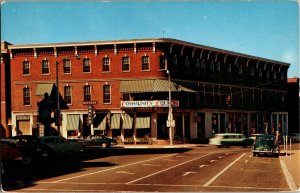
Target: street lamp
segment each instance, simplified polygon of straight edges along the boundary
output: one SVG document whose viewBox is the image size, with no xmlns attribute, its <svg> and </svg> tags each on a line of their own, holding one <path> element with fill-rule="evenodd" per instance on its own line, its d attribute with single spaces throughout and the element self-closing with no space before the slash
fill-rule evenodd
<svg viewBox="0 0 300 193">
<path fill-rule="evenodd" d="M 167 123 L 169 123 L 166 125 L 169 125 L 169 135 L 170 145 L 173 145 L 173 133 L 172 131 L 173 127 L 172 129 L 173 119 L 172 109 L 171 98 L 171 86 L 170 71 L 168 70 L 166 70 L 166 72 L 168 75 L 169 91 L 169 110 Z"/>
<path fill-rule="evenodd" d="M 59 91 L 59 77 L 58 73 L 59 71 L 58 67 L 59 63 L 60 63 L 65 60 L 69 58 L 66 57 L 59 61 L 56 61 L 56 97 L 57 107 L 55 120 L 57 128 L 58 134 L 59 136 L 60 134 L 60 108 Z M 80 56 L 79 55 L 75 55 L 76 59 L 79 60 L 80 58 Z"/>
</svg>

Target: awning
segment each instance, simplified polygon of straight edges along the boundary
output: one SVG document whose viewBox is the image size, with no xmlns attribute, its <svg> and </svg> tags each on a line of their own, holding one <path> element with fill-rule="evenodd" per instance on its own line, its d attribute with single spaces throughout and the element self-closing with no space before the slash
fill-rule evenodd
<svg viewBox="0 0 300 193">
<path fill-rule="evenodd" d="M 105 130 L 106 129 L 107 117 L 105 116 L 102 121 L 97 128 L 94 129 L 96 130 Z"/>
<path fill-rule="evenodd" d="M 136 117 L 136 129 L 150 128 L 150 117 Z"/>
<path fill-rule="evenodd" d="M 80 117 L 80 115 L 78 114 L 74 114 L 76 115 L 67 115 L 67 130 L 70 131 L 76 130 L 79 129 Z"/>
<path fill-rule="evenodd" d="M 124 114 L 122 115 L 123 123 L 123 129 L 132 129 L 133 122 L 133 118 L 129 115 L 128 114 Z"/>
<path fill-rule="evenodd" d="M 120 116 L 121 118 L 120 114 L 111 114 L 111 129 L 120 129 Z"/>
<path fill-rule="evenodd" d="M 157 79 L 153 80 L 143 80 L 125 81 L 121 81 L 120 88 L 120 92 L 123 93 L 135 93 L 154 92 L 168 92 L 169 90 L 169 82 L 168 80 L 164 80 Z M 181 91 L 188 92 L 196 92 L 195 90 L 191 89 L 188 88 L 175 82 L 171 82 L 171 92 L 183 92 Z"/>
<path fill-rule="evenodd" d="M 53 84 L 38 84 L 35 95 L 38 96 L 44 96 L 44 93 L 48 93 L 50 97 L 53 86 Z"/>
</svg>

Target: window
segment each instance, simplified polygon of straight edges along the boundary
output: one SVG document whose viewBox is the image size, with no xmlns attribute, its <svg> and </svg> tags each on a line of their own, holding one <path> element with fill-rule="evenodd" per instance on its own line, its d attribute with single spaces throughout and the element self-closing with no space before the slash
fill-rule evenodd
<svg viewBox="0 0 300 193">
<path fill-rule="evenodd" d="M 142 70 L 148 70 L 146 71 L 150 70 L 150 65 L 149 56 L 143 56 L 142 59 Z"/>
<path fill-rule="evenodd" d="M 160 58 L 160 70 L 165 70 L 167 66 L 166 67 L 167 63 L 167 60 L 165 56 L 163 55 L 161 55 Z"/>
<path fill-rule="evenodd" d="M 30 105 L 30 88 L 26 87 L 24 88 L 23 89 L 23 104 L 26 105 Z"/>
<path fill-rule="evenodd" d="M 241 87 L 240 100 L 240 106 L 243 107 L 244 101 L 244 97 L 243 90 Z"/>
<path fill-rule="evenodd" d="M 83 61 L 83 72 L 85 73 L 87 73 L 91 72 L 91 68 L 90 59 L 88 58 L 84 58 Z"/>
<path fill-rule="evenodd" d="M 184 65 L 185 70 L 184 68 L 185 73 L 186 72 L 189 72 L 189 59 L 187 55 L 185 58 Z"/>
<path fill-rule="evenodd" d="M 30 65 L 29 61 L 23 61 L 23 75 L 29 75 L 30 73 Z"/>
<path fill-rule="evenodd" d="M 71 92 L 71 86 L 65 86 L 64 89 L 64 100 L 66 104 L 71 104 L 72 103 Z"/>
<path fill-rule="evenodd" d="M 202 59 L 200 69 L 200 73 L 204 75 L 205 73 L 205 63 L 204 59 Z"/>
<path fill-rule="evenodd" d="M 65 74 L 70 74 L 71 72 L 71 60 L 69 59 L 64 59 L 63 62 L 63 69 Z"/>
<path fill-rule="evenodd" d="M 174 54 L 173 59 L 174 70 L 177 71 L 179 70 L 178 67 L 177 55 L 175 55 Z"/>
<path fill-rule="evenodd" d="M 111 89 L 110 85 L 104 85 L 103 88 L 103 103 L 111 103 Z"/>
<path fill-rule="evenodd" d="M 42 74 L 49 74 L 50 73 L 49 70 L 49 60 L 44 60 L 46 59 L 42 60 Z"/>
<path fill-rule="evenodd" d="M 84 101 L 91 101 L 91 86 L 89 85 L 85 85 L 84 88 Z"/>
<path fill-rule="evenodd" d="M 108 57 L 104 57 L 103 60 L 103 72 L 109 72 L 110 70 L 110 59 Z"/>
<path fill-rule="evenodd" d="M 122 58 L 122 71 L 129 71 L 130 69 L 130 62 L 129 57 L 125 56 L 123 57 Z"/>
<path fill-rule="evenodd" d="M 217 62 L 217 75 L 220 76 L 220 62 Z"/>
<path fill-rule="evenodd" d="M 198 57 L 195 62 L 195 73 L 200 73 L 200 60 Z"/>
</svg>

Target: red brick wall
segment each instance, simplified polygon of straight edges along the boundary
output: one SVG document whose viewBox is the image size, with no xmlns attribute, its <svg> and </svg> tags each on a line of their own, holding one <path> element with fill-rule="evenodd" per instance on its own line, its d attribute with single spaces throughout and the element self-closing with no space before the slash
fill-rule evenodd
<svg viewBox="0 0 300 193">
<path fill-rule="evenodd" d="M 94 108 L 101 109 L 106 109 L 119 108 L 120 106 L 121 95 L 119 90 L 120 80 L 124 79 L 151 78 L 165 77 L 166 76 L 165 72 L 159 70 L 159 58 L 161 53 L 158 49 L 154 54 L 152 49 L 137 51 L 136 55 L 133 50 L 125 51 L 119 51 L 115 56 L 113 51 L 109 52 L 99 52 L 96 57 L 94 52 L 79 52 L 80 60 L 76 60 L 74 54 L 66 54 L 60 55 L 56 58 L 53 54 L 38 54 L 37 59 L 33 55 L 14 55 L 11 61 L 12 89 L 12 100 L 14 101 L 12 105 L 12 111 L 33 111 L 37 109 L 37 102 L 41 100 L 41 97 L 35 96 L 38 83 L 55 83 L 56 73 L 55 65 L 56 61 L 61 61 L 67 57 L 71 59 L 71 74 L 63 74 L 63 62 L 59 62 L 59 86 L 60 94 L 63 95 L 63 90 L 65 85 L 68 84 L 72 87 L 72 105 L 70 105 L 70 109 L 86 109 L 86 106 L 82 105 L 83 97 L 83 87 L 86 83 L 92 86 L 92 100 L 97 100 L 98 104 Z M 111 104 L 103 104 L 103 86 L 107 82 L 111 87 Z M 23 106 L 23 88 L 27 85 L 31 90 L 31 106 Z M 150 71 L 142 71 L 141 68 L 142 58 L 145 54 L 150 57 Z M 130 58 L 130 72 L 122 72 L 122 57 L 126 55 Z M 50 63 L 50 75 L 42 75 L 42 61 L 45 57 Z M 102 59 L 106 56 L 110 57 L 110 72 L 102 72 Z M 83 73 L 83 59 L 87 57 L 91 60 L 91 73 Z M 30 63 L 30 75 L 23 76 L 22 64 L 26 58 Z"/>
</svg>

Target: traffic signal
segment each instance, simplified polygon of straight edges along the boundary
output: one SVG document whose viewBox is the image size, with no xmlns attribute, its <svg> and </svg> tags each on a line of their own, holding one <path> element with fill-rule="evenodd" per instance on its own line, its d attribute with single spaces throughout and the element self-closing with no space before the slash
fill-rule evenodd
<svg viewBox="0 0 300 193">
<path fill-rule="evenodd" d="M 230 108 L 231 104 L 231 96 L 229 94 L 226 98 L 226 103 Z"/>
</svg>

